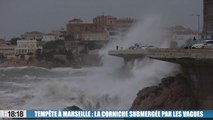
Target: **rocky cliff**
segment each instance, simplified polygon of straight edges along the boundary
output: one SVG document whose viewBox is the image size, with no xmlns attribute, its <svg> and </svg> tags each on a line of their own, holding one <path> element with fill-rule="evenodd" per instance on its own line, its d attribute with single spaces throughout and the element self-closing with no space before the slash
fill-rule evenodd
<svg viewBox="0 0 213 120">
<path fill-rule="evenodd" d="M 178 75 L 174 77 L 170 77 L 164 78 L 162 79 L 160 84 L 156 86 L 148 87 L 147 87 L 143 89 L 138 92 L 137 96 L 132 105 L 131 110 L 187 110 L 198 109 L 198 103 L 195 96 L 194 97 L 193 91 L 190 86 L 187 79 L 181 75 Z"/>
</svg>

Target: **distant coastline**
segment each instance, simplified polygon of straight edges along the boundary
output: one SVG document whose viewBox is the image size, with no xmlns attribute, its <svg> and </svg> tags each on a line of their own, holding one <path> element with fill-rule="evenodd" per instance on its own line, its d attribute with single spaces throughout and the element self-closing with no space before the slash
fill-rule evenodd
<svg viewBox="0 0 213 120">
<path fill-rule="evenodd" d="M 30 66 L 41 67 L 49 69 L 51 68 L 60 67 L 67 67 L 76 68 L 80 68 L 82 67 L 80 63 L 68 62 L 61 63 L 56 61 L 48 61 L 42 60 L 40 61 L 35 59 L 32 61 L 22 60 L 21 62 L 21 60 L 14 62 L 9 61 L 5 61 L 1 63 L 0 64 L 0 68 L 7 67 L 15 67 Z"/>
<path fill-rule="evenodd" d="M 86 55 L 76 56 L 71 59 L 68 59 L 62 55 L 58 55 L 56 59 L 56 57 L 51 59 L 40 59 L 36 57 L 30 56 L 31 57 L 26 57 L 23 59 L 0 59 L 0 68 L 5 67 L 15 67 L 30 66 L 41 67 L 51 69 L 49 68 L 62 67 L 69 67 L 77 69 L 84 67 L 95 66 L 102 66 L 101 57 L 97 55 Z"/>
</svg>

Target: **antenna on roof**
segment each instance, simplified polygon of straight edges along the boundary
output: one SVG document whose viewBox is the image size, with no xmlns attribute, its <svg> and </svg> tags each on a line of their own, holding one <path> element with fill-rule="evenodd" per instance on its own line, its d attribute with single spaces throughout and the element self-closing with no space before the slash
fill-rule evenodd
<svg viewBox="0 0 213 120">
<path fill-rule="evenodd" d="M 104 12 L 102 12 L 102 16 L 104 16 Z"/>
</svg>

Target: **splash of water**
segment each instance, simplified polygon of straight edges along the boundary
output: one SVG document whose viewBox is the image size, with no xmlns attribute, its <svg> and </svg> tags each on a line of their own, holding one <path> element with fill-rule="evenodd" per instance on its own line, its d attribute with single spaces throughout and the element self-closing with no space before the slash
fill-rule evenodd
<svg viewBox="0 0 213 120">
<path fill-rule="evenodd" d="M 108 45 L 104 50 L 99 53 L 104 56 L 103 59 L 105 68 L 110 66 L 112 70 L 120 68 L 122 66 L 121 63 L 124 64 L 121 59 L 121 58 L 114 57 L 106 55 L 108 50 L 115 50 L 116 46 L 122 47 L 123 49 L 127 49 L 132 45 L 136 43 L 142 43 L 142 45 L 151 45 L 156 47 L 167 48 L 169 47 L 170 42 L 169 33 L 163 28 L 167 28 L 161 23 L 161 17 L 157 16 L 148 16 L 143 21 L 139 21 L 130 31 L 124 38 L 116 41 Z M 178 73 L 179 71 L 179 66 L 175 64 L 144 58 L 145 59 L 138 61 L 137 59 L 134 63 L 133 68 L 129 71 L 128 72 L 132 75 L 128 77 L 126 81 L 122 82 L 117 89 L 118 93 L 120 93 L 120 97 L 123 99 L 122 105 L 124 109 L 128 109 L 131 104 L 131 103 L 136 96 L 136 93 L 141 89 L 147 86 L 154 85 L 160 82 L 160 80 L 164 77 L 170 76 Z"/>
<path fill-rule="evenodd" d="M 34 83 L 31 89 L 27 91 L 17 93 L 25 100 L 25 104 L 21 106 L 15 106 L 14 109 L 61 109 L 68 106 L 76 105 L 84 109 L 129 109 L 138 91 L 143 88 L 147 86 L 153 85 L 159 83 L 161 78 L 174 74 L 179 69 L 176 65 L 169 63 L 159 61 L 151 60 L 147 58 L 140 61 L 135 61 L 132 69 L 128 71 L 128 74 L 124 72 L 120 71 L 124 61 L 120 58 L 109 56 L 107 55 L 107 51 L 111 49 L 115 49 L 116 44 L 117 45 L 127 48 L 137 42 L 147 45 L 153 45 L 157 47 L 165 47 L 167 42 L 166 34 L 164 30 L 161 29 L 163 28 L 159 23 L 160 19 L 156 17 L 149 17 L 141 22 L 137 23 L 131 30 L 124 39 L 111 43 L 104 49 L 100 53 L 103 57 L 104 65 L 100 67 L 83 68 L 83 69 L 76 70 L 69 68 L 60 68 L 49 70 L 52 72 L 62 73 L 66 72 L 67 75 L 64 75 L 60 77 L 51 78 L 51 76 L 48 78 L 38 78 L 39 82 Z"/>
</svg>

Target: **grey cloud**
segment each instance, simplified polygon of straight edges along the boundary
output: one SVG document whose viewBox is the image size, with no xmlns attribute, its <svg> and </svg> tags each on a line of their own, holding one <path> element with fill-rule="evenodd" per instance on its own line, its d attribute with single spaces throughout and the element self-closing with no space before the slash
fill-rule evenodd
<svg viewBox="0 0 213 120">
<path fill-rule="evenodd" d="M 121 18 L 125 17 L 142 18 L 149 14 L 153 14 L 162 15 L 168 22 L 168 24 L 181 24 L 195 28 L 196 28 L 196 19 L 189 14 L 196 13 L 202 14 L 202 0 L 0 0 L 0 37 L 9 37 L 18 36 L 24 32 L 28 31 L 37 30 L 44 32 L 47 32 L 53 29 L 57 29 L 66 26 L 67 21 L 75 17 L 80 18 L 88 22 L 92 20 L 96 15 L 100 15 L 103 11 L 107 15 L 115 16 Z"/>
</svg>

